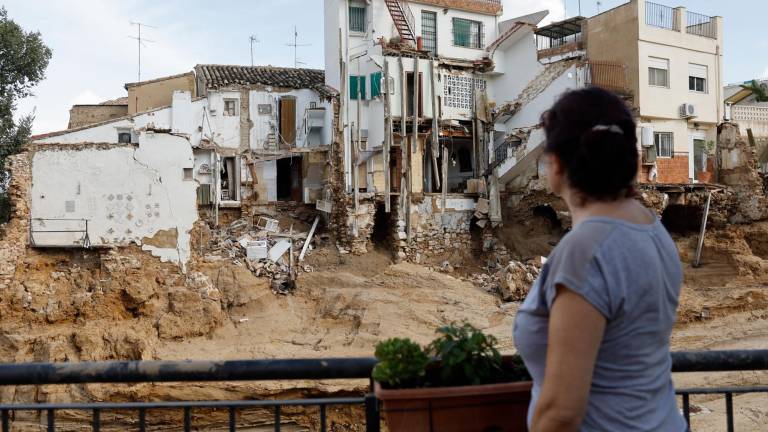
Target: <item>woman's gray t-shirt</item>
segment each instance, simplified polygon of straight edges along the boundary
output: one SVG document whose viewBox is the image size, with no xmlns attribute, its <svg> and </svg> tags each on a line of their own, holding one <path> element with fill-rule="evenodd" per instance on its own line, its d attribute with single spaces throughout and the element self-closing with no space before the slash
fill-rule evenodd
<svg viewBox="0 0 768 432">
<path fill-rule="evenodd" d="M 547 349 L 549 315 L 556 293 L 556 285 L 561 284 L 582 296 L 608 320 L 594 370 L 587 409 L 581 431 L 685 431 L 687 426 L 677 407 L 671 375 L 670 336 L 675 320 L 682 279 L 682 270 L 677 248 L 660 221 L 647 225 L 639 225 L 609 218 L 591 218 L 579 224 L 565 236 L 551 254 L 517 315 L 514 332 L 515 343 L 534 381 L 528 420 L 530 425 L 543 382 Z"/>
</svg>

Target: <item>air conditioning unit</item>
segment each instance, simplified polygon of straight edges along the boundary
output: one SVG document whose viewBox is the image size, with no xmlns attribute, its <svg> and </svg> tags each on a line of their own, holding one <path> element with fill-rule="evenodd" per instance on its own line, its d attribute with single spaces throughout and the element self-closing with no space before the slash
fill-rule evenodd
<svg viewBox="0 0 768 432">
<path fill-rule="evenodd" d="M 657 154 L 655 146 L 649 146 L 643 147 L 642 158 L 642 162 L 645 164 L 655 164 L 657 159 Z"/>
<path fill-rule="evenodd" d="M 696 107 L 692 104 L 686 103 L 680 106 L 680 114 L 682 118 L 692 118 L 697 116 L 695 108 Z"/>
</svg>

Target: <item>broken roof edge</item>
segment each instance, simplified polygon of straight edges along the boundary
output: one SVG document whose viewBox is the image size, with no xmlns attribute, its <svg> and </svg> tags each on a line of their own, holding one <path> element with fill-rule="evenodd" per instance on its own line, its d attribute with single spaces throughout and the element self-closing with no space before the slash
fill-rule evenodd
<svg viewBox="0 0 768 432">
<path fill-rule="evenodd" d="M 540 11 L 534 12 L 530 14 L 524 15 L 499 22 L 498 26 L 500 31 L 502 34 L 511 28 L 515 24 L 521 22 L 534 25 L 539 25 L 543 19 L 547 17 L 550 13 L 549 9 L 545 9 Z"/>
<path fill-rule="evenodd" d="M 130 88 L 139 86 L 149 84 L 180 78 L 191 75 L 193 78 L 196 76 L 194 71 L 190 71 L 182 73 L 153 79 L 144 81 L 133 82 L 124 84 L 124 88 L 127 90 Z"/>
</svg>

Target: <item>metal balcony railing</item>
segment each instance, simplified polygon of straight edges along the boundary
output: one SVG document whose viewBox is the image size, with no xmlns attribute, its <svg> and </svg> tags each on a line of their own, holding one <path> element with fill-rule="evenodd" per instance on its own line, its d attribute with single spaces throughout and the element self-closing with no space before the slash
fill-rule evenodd
<svg viewBox="0 0 768 432">
<path fill-rule="evenodd" d="M 686 31 L 687 33 L 709 38 L 717 39 L 717 27 L 715 18 L 705 15 L 688 11 L 686 13 Z"/>
<path fill-rule="evenodd" d="M 114 362 L 47 364 L 0 364 L 0 386 L 23 385 L 54 385 L 103 383 L 224 382 L 249 381 L 369 379 L 376 360 L 372 358 L 347 358 L 343 359 L 312 359 L 205 362 Z M 0 403 L 0 416 L 3 432 L 10 431 L 20 412 L 30 411 L 39 415 L 48 432 L 57 430 L 57 411 L 88 412 L 91 430 L 101 431 L 103 413 L 115 411 L 136 413 L 136 419 L 130 424 L 135 425 L 127 429 L 125 417 L 121 418 L 122 430 L 146 431 L 150 426 L 152 414 L 158 411 L 181 410 L 181 421 L 184 431 L 198 430 L 206 425 L 195 424 L 193 411 L 224 411 L 228 431 L 249 426 L 242 423 L 242 414 L 250 410 L 272 410 L 275 431 L 280 431 L 286 416 L 281 407 L 315 407 L 320 431 L 328 431 L 328 406 L 358 406 L 364 410 L 365 432 L 381 431 L 379 403 L 371 391 L 362 396 L 289 400 L 230 400 L 195 401 L 66 403 Z M 768 370 L 768 350 L 752 351 L 673 352 L 673 373 Z M 723 394 L 725 398 L 728 431 L 734 431 L 734 395 L 748 393 L 768 393 L 768 387 L 752 387 L 680 389 L 676 392 L 681 396 L 683 414 L 690 421 L 690 396 L 695 395 Z"/>
<path fill-rule="evenodd" d="M 679 11 L 673 8 L 663 5 L 650 2 L 646 2 L 646 23 L 647 25 L 665 29 L 679 31 L 678 20 Z"/>
<path fill-rule="evenodd" d="M 88 219 L 68 219 L 60 218 L 56 219 L 50 218 L 31 218 L 30 223 L 30 243 L 32 247 L 41 248 L 87 248 L 91 247 L 91 242 L 89 236 Z"/>
</svg>

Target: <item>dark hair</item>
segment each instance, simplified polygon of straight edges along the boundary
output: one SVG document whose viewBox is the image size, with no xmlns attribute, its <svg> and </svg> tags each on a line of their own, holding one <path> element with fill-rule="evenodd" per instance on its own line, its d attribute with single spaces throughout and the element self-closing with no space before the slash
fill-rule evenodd
<svg viewBox="0 0 768 432">
<path fill-rule="evenodd" d="M 542 121 L 546 137 L 545 152 L 556 155 L 564 166 L 570 186 L 582 194 L 584 200 L 611 201 L 630 195 L 634 192 L 634 183 L 637 176 L 639 155 L 637 147 L 636 124 L 632 114 L 624 101 L 612 93 L 596 87 L 572 91 L 563 95 L 550 110 L 543 114 Z"/>
</svg>

